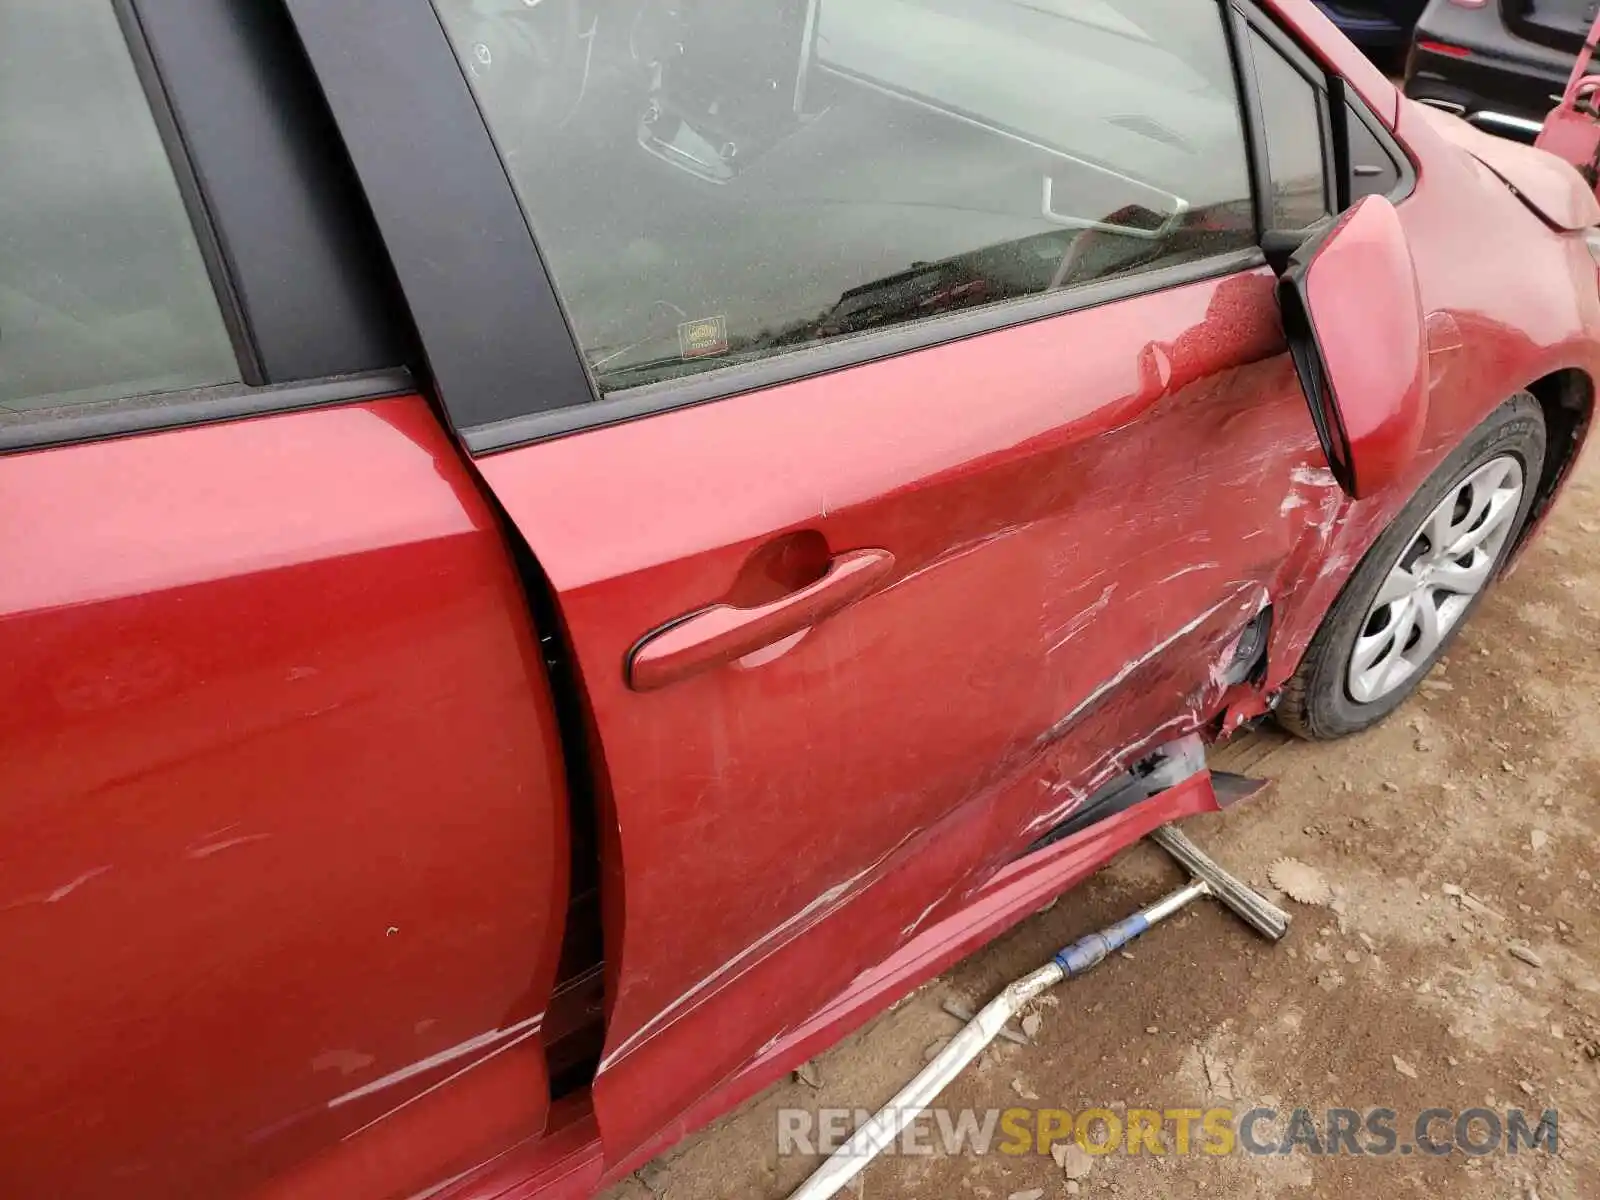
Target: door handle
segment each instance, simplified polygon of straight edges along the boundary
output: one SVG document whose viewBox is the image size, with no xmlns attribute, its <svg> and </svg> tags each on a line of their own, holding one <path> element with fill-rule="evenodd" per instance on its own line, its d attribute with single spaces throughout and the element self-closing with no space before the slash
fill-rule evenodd
<svg viewBox="0 0 1600 1200">
<path fill-rule="evenodd" d="M 627 682 L 634 691 L 649 691 L 664 687 L 698 672 L 731 662 L 819 623 L 866 595 L 894 569 L 894 554 L 882 549 L 862 549 L 835 556 L 821 579 L 768 604 L 751 608 L 717 605 L 695 612 L 643 638 L 633 649 L 628 659 Z"/>
</svg>

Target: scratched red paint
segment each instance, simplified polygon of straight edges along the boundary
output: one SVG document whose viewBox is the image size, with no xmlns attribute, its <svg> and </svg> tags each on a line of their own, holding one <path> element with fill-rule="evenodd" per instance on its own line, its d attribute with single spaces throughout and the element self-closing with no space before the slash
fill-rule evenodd
<svg viewBox="0 0 1600 1200">
<path fill-rule="evenodd" d="M 1392 487 L 1352 503 L 1329 474 L 1282 340 L 1272 274 L 1264 267 L 482 459 L 474 472 L 417 397 L 0 459 L 0 512 L 41 514 L 0 524 L 0 594 L 8 721 L 0 733 L 0 961 L 0 1053 L 13 1083 L 0 1098 L 0 1174 L 22 1195 L 407 1195 L 467 1173 L 441 1196 L 584 1195 L 759 1088 L 1161 822 L 1214 803 L 1198 782 L 1025 858 L 1029 844 L 1144 748 L 1267 706 L 1350 572 L 1420 479 L 1507 395 L 1557 371 L 1600 373 L 1595 265 L 1580 239 L 1553 232 L 1492 173 L 1459 153 L 1303 0 L 1269 6 L 1352 84 L 1415 156 L 1418 188 L 1397 210 L 1417 275 L 1432 387 L 1416 453 Z M 540 1032 L 562 944 L 569 831 L 560 749 L 535 634 L 485 484 L 548 572 L 580 678 L 598 787 L 606 950 L 606 1052 L 593 1088 L 550 1104 Z M 715 604 L 749 610 L 815 582 L 832 556 L 875 549 L 894 559 L 872 594 L 763 652 L 647 690 L 629 688 L 624 668 L 641 637 Z M 1230 688 L 1220 672 L 1242 627 L 1269 601 L 1276 617 L 1265 686 Z"/>
</svg>

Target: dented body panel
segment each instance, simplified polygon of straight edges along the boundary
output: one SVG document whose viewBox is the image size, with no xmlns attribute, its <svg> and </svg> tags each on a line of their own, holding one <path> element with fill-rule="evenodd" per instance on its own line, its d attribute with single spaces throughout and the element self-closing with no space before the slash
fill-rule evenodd
<svg viewBox="0 0 1600 1200">
<path fill-rule="evenodd" d="M 889 968 L 906 940 L 958 925 L 1024 850 L 1142 752 L 1196 729 L 1217 733 L 1267 709 L 1356 563 L 1431 468 L 1509 394 L 1563 367 L 1593 372 L 1600 313 L 1583 244 L 1543 226 L 1498 177 L 1424 128 L 1415 134 L 1419 186 L 1398 210 L 1420 277 L 1429 405 L 1418 448 L 1398 485 L 1353 502 L 1327 469 L 1293 372 L 1265 267 L 1179 288 L 483 460 L 482 474 L 551 575 L 592 703 L 617 836 L 608 870 L 627 899 L 608 913 L 610 1025 L 593 1099 L 608 1179 L 794 1064 L 822 1041 L 817 1028 L 849 1028 L 875 1002 L 868 978 L 910 986 L 926 974 Z M 896 572 L 878 592 L 770 652 L 647 696 L 627 689 L 622 666 L 640 635 L 711 603 L 755 603 L 815 578 L 830 557 L 872 546 L 894 555 Z M 1262 686 L 1230 686 L 1224 676 L 1237 635 L 1269 603 L 1275 618 Z M 1088 830 L 1104 854 L 1129 825 Z M 1539 289 L 1539 270 L 1569 276 L 1572 288 Z M 1406 136 L 1418 123 L 1375 95 Z M 1463 238 L 1483 247 L 1487 262 L 1460 256 Z M 1508 222 L 1526 222 L 1515 241 L 1493 234 Z M 1529 281 L 1507 301 L 1506 278 Z"/>
<path fill-rule="evenodd" d="M 1026 162 L 1016 219 L 1046 220 L 1044 291 L 990 295 L 942 259 L 922 290 L 854 289 L 916 333 L 807 318 L 765 359 L 672 373 L 732 349 L 728 316 L 657 301 L 680 355 L 661 379 L 601 393 L 436 10 L 422 0 L 263 4 L 314 88 L 396 313 L 408 306 L 419 344 L 398 392 L 326 391 L 261 417 L 275 387 L 218 388 L 236 408 L 132 438 L 116 421 L 157 406 L 137 395 L 95 434 L 0 457 L 1 543 L 0 630 L 10 714 L 0 737 L 0 961 L 0 1052 L 19 1082 L 0 1098 L 0 1176 L 30 1194 L 543 1200 L 587 1196 L 751 1094 L 1090 873 L 1161 823 L 1215 809 L 1228 793 L 1201 770 L 1118 807 L 1101 802 L 1164 748 L 1215 739 L 1270 711 L 1353 571 L 1427 476 L 1508 397 L 1533 386 L 1559 434 L 1534 515 L 1546 512 L 1585 435 L 1600 358 L 1600 286 L 1580 229 L 1598 214 L 1557 165 L 1482 145 L 1404 100 L 1308 0 L 1272 0 L 1275 22 L 1373 111 L 1361 120 L 1397 178 L 1384 278 L 1411 291 L 1376 372 L 1343 375 L 1347 389 L 1402 380 L 1413 421 L 1358 429 L 1387 445 L 1380 486 L 1342 486 L 1324 454 L 1288 346 L 1274 266 L 1337 220 L 1266 230 L 1268 178 L 1246 181 L 1215 211 L 1123 205 L 1110 225 L 1057 210 L 1053 170 Z M 1070 271 L 1120 238 L 1149 246 L 1175 229 L 1188 239 L 1170 261 L 1112 258 L 1079 288 Z M 604 285 L 625 288 L 651 248 L 629 230 L 593 252 Z M 1352 270 L 1313 304 L 1335 323 L 1363 309 L 1369 272 Z M 430 82 L 377 102 L 374 77 L 414 50 Z M 627 94 L 618 147 L 673 166 Z M 636 68 L 634 32 L 593 24 L 569 73 L 582 100 L 595 38 L 610 35 Z M 807 126 L 799 87 L 775 108 L 786 136 Z M 949 201 L 933 155 L 917 219 Z M 501 3 L 475 8 L 540 20 L 567 6 Z M 1118 133 L 1124 144 L 1182 137 L 1153 121 Z M 429 170 L 463 144 L 471 170 Z"/>
<path fill-rule="evenodd" d="M 606 1054 L 594 1092 L 601 1130 L 622 1154 L 748 1063 L 906 939 L 959 909 L 1001 868 L 1142 750 L 1200 727 L 1216 712 L 1232 640 L 1284 584 L 1283 572 L 1316 557 L 1338 509 L 1278 327 L 1271 272 L 1261 268 L 648 420 L 490 457 L 479 468 L 551 577 L 587 688 L 613 807 L 626 912 L 608 933 L 618 947 Z M 868 546 L 892 553 L 898 573 L 875 593 L 762 660 L 700 674 L 655 693 L 629 690 L 621 666 L 638 637 L 685 611 L 803 585 L 825 558 Z"/>
</svg>

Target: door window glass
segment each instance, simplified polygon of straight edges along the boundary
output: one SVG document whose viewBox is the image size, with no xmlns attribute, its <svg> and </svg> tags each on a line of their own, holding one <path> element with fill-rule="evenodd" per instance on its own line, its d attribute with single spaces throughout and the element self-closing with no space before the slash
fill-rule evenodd
<svg viewBox="0 0 1600 1200">
<path fill-rule="evenodd" d="M 1282 230 L 1300 230 L 1316 223 L 1330 213 L 1325 182 L 1320 97 L 1313 84 L 1252 28 L 1249 37 L 1263 120 L 1272 193 L 1270 199 L 1271 227 Z"/>
<path fill-rule="evenodd" d="M 1247 160 L 1222 11 L 1204 0 L 649 0 L 628 4 L 546 0 L 536 5 L 436 0 L 601 389 L 610 391 L 805 348 L 824 342 L 1252 246 Z"/>
<path fill-rule="evenodd" d="M 110 2 L 61 4 L 60 0 L 6 0 L 0 7 L 0 411 L 44 408 L 238 381 L 239 369 L 167 156 Z"/>
</svg>

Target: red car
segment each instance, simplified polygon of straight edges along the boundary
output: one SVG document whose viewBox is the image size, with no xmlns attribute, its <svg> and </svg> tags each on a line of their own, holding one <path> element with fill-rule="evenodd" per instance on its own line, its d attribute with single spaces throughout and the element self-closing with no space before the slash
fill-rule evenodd
<svg viewBox="0 0 1600 1200">
<path fill-rule="evenodd" d="M 1310 738 L 1360 730 L 1400 704 L 1554 501 L 1587 435 L 1600 363 L 1600 286 L 1586 235 L 1600 211 L 1572 168 L 1406 102 L 1307 1 L 786 0 L 13 0 L 0 8 L 0 840 L 0 1178 L 8 1197 L 558 1197 L 588 1195 L 768 1083 L 1161 824 L 1218 804 L 1197 746 L 1267 714 Z"/>
</svg>

